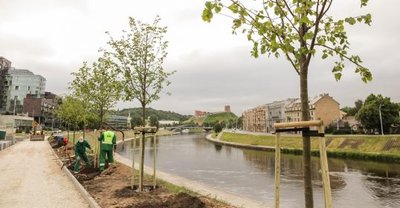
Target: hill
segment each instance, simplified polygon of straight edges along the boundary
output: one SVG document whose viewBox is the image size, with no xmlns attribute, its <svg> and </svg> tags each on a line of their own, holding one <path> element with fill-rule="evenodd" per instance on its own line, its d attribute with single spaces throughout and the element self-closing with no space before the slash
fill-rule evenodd
<svg viewBox="0 0 400 208">
<path fill-rule="evenodd" d="M 230 112 L 220 112 L 222 113 L 217 113 L 209 115 L 204 119 L 204 125 L 211 126 L 213 126 L 215 123 L 228 124 L 232 125 L 238 118 L 234 113 Z"/>
<path fill-rule="evenodd" d="M 146 116 L 148 117 L 152 117 L 154 116 L 158 118 L 158 120 L 171 120 L 184 121 L 190 118 L 192 116 L 188 115 L 181 115 L 181 114 L 170 111 L 166 111 L 153 109 L 151 108 L 147 108 L 146 111 Z M 129 109 L 124 109 L 117 111 L 112 111 L 111 114 L 126 116 L 130 113 L 131 117 L 134 118 L 141 118 L 142 113 L 142 109 L 140 108 L 127 108 Z"/>
</svg>

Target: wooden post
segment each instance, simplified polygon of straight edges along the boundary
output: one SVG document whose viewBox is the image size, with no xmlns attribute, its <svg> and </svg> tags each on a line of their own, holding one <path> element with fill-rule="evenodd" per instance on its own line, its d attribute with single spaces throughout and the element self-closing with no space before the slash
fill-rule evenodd
<svg viewBox="0 0 400 208">
<path fill-rule="evenodd" d="M 323 183 L 324 194 L 325 208 L 332 208 L 332 203 L 331 192 L 329 174 L 328 163 L 327 159 L 326 148 L 325 137 L 321 137 L 319 138 L 320 142 L 320 153 L 321 171 Z M 324 133 L 324 128 L 322 125 L 318 127 L 319 133 Z"/>
<path fill-rule="evenodd" d="M 144 170 L 144 155 L 145 145 L 144 143 L 145 139 L 145 135 L 146 133 L 150 133 L 154 134 L 156 131 L 156 127 L 135 127 L 134 130 L 137 131 L 141 134 L 140 141 L 140 149 L 139 153 L 140 157 L 139 172 L 139 192 L 142 192 L 144 187 L 143 188 Z"/>
<path fill-rule="evenodd" d="M 153 189 L 156 189 L 156 160 L 157 154 L 156 150 L 157 152 L 156 145 L 156 136 L 154 133 L 153 138 Z"/>
<path fill-rule="evenodd" d="M 136 140 L 136 133 L 134 133 L 134 137 L 132 141 L 132 170 L 131 185 L 131 189 L 134 189 L 135 172 L 135 156 Z"/>
<path fill-rule="evenodd" d="M 93 165 L 95 169 L 97 166 L 96 161 L 97 157 L 96 159 L 97 155 L 97 143 L 95 139 L 93 142 L 93 154 L 94 152 L 93 161 Z"/>
<path fill-rule="evenodd" d="M 276 133 L 275 146 L 275 208 L 279 208 L 279 202 L 280 184 L 280 146 L 280 133 Z"/>
<path fill-rule="evenodd" d="M 144 130 L 141 134 L 140 141 L 140 149 L 139 153 L 140 159 L 139 178 L 139 192 L 142 192 L 143 190 L 143 180 L 144 172 L 143 174 L 144 166 L 144 140 L 145 134 Z"/>
<path fill-rule="evenodd" d="M 320 137 L 320 153 L 321 169 L 323 184 L 324 194 L 325 208 L 332 208 L 331 188 L 330 187 L 329 174 L 327 158 L 326 150 L 325 137 Z M 318 127 L 318 133 L 324 133 L 323 121 L 319 120 L 315 120 L 311 121 L 292 122 L 282 123 L 275 123 L 274 125 L 275 129 L 279 129 L 290 128 L 284 131 L 290 130 L 288 131 L 296 131 L 296 128 L 309 127 L 314 126 Z M 275 208 L 279 208 L 279 202 L 280 180 L 280 145 L 279 141 L 280 137 L 280 132 L 276 132 L 275 158 Z"/>
</svg>

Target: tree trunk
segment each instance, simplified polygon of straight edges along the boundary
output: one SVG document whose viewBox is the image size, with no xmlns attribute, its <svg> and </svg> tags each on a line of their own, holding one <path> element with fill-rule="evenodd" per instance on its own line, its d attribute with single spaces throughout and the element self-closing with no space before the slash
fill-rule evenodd
<svg viewBox="0 0 400 208">
<path fill-rule="evenodd" d="M 313 192 L 312 188 L 311 169 L 311 144 L 309 136 L 303 136 L 303 158 L 304 180 L 304 185 L 305 207 L 308 208 L 313 208 Z M 304 56 L 300 61 L 301 68 L 300 75 L 300 95 L 301 103 L 302 121 L 306 121 L 310 120 L 309 109 L 308 86 L 308 65 Z"/>
</svg>

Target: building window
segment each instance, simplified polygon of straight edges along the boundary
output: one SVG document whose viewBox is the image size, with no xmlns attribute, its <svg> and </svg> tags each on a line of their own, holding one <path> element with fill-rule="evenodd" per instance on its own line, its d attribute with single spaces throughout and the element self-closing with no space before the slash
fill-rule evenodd
<svg viewBox="0 0 400 208">
<path fill-rule="evenodd" d="M 15 90 L 18 90 L 19 88 L 19 86 L 15 86 Z"/>
<path fill-rule="evenodd" d="M 28 86 L 28 90 L 30 90 L 30 86 Z"/>
</svg>

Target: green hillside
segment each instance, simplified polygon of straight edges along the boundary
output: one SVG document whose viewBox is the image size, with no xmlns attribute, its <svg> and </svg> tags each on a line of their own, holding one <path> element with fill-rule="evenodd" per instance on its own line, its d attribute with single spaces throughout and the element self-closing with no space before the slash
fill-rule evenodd
<svg viewBox="0 0 400 208">
<path fill-rule="evenodd" d="M 216 123 L 227 124 L 233 124 L 238 118 L 234 113 L 230 112 L 220 112 L 222 113 L 217 113 L 210 115 L 207 116 L 204 121 L 204 125 L 208 126 L 212 126 Z"/>
<path fill-rule="evenodd" d="M 166 111 L 153 109 L 151 108 L 147 108 L 146 111 L 146 117 L 150 117 L 154 116 L 158 118 L 158 120 L 173 120 L 184 121 L 190 118 L 190 116 L 188 115 L 181 115 L 181 114 L 170 111 Z M 134 118 L 141 118 L 142 113 L 142 109 L 140 108 L 127 108 L 129 109 L 125 109 L 117 111 L 112 111 L 111 114 L 126 116 L 130 113 L 131 117 Z"/>
</svg>

